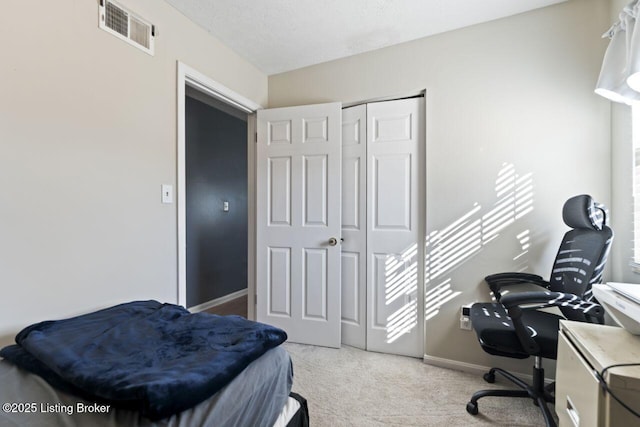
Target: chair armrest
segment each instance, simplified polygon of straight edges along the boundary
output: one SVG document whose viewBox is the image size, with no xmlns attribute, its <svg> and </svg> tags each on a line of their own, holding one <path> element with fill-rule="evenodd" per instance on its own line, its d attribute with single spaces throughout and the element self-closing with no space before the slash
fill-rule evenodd
<svg viewBox="0 0 640 427">
<path fill-rule="evenodd" d="M 550 285 L 547 281 L 543 280 L 541 276 L 527 273 L 511 272 L 493 274 L 485 277 L 485 280 L 495 297 L 497 301 L 501 301 L 502 296 L 500 292 L 501 288 L 505 286 L 528 283 L 537 285 L 546 289 L 548 289 Z"/>
<path fill-rule="evenodd" d="M 499 282 L 506 281 L 516 283 L 523 283 L 528 282 L 535 283 L 539 282 L 546 283 L 541 276 L 533 274 L 528 273 L 516 272 L 506 272 L 504 273 L 499 273 L 486 276 L 485 279 L 488 282 Z"/>
<path fill-rule="evenodd" d="M 584 300 L 576 295 L 568 293 L 545 291 L 532 291 L 528 292 L 521 292 L 506 295 L 499 301 L 506 309 L 513 323 L 516 334 L 523 348 L 530 354 L 535 354 L 539 352 L 539 346 L 529 333 L 527 326 L 522 323 L 522 314 L 524 310 L 528 310 L 545 307 L 554 306 L 569 308 L 580 311 L 584 316 L 591 316 L 600 319 L 604 319 L 604 310 L 599 304 L 589 301 Z"/>
</svg>

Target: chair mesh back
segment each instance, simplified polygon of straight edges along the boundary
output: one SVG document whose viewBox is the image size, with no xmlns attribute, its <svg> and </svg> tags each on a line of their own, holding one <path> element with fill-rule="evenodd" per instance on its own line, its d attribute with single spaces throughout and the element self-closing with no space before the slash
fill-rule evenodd
<svg viewBox="0 0 640 427">
<path fill-rule="evenodd" d="M 554 263 L 550 279 L 551 291 L 571 293 L 580 296 L 586 300 L 592 300 L 591 287 L 594 283 L 600 283 L 612 240 L 613 240 L 613 232 L 606 224 L 607 210 L 601 205 L 594 202 L 589 195 L 581 195 L 568 200 L 563 211 L 563 216 L 565 223 L 574 229 L 566 233 L 563 239 Z M 588 321 L 580 311 L 560 307 L 566 319 L 581 321 Z"/>
</svg>

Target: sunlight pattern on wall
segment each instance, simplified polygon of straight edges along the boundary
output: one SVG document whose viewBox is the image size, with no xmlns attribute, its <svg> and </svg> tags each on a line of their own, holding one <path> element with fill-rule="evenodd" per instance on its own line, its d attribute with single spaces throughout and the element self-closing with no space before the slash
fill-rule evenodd
<svg viewBox="0 0 640 427">
<path fill-rule="evenodd" d="M 443 229 L 431 232 L 427 237 L 425 251 L 425 283 L 432 287 L 425 295 L 426 320 L 437 314 L 440 307 L 460 294 L 451 290 L 451 278 L 446 275 L 479 252 L 482 248 L 497 238 L 504 229 L 523 217 L 533 210 L 533 178 L 531 173 L 518 175 L 513 164 L 504 163 L 498 174 L 495 185 L 497 200 L 489 211 L 482 214 L 482 207 L 478 202 L 459 218 Z M 513 260 L 519 259 L 527 253 L 530 245 L 530 230 L 524 230 L 516 236 L 523 250 Z"/>
<path fill-rule="evenodd" d="M 400 254 L 391 254 L 386 256 L 384 273 L 385 287 L 385 306 L 401 304 L 400 308 L 391 313 L 386 320 L 387 343 L 392 343 L 406 333 L 410 332 L 417 324 L 418 318 L 417 310 L 418 260 L 418 245 L 414 244 Z"/>
<path fill-rule="evenodd" d="M 414 298 L 409 301 L 399 310 L 388 317 L 387 324 L 387 343 L 392 343 L 406 333 L 410 332 L 417 324 L 418 319 L 417 312 L 417 299 Z"/>
<path fill-rule="evenodd" d="M 530 231 L 527 229 L 517 235 L 516 237 L 520 243 L 522 251 L 520 254 L 516 255 L 513 259 L 515 261 L 517 260 L 528 253 L 528 250 L 530 246 Z"/>
<path fill-rule="evenodd" d="M 533 210 L 533 187 L 532 174 L 529 173 L 521 177 L 515 173 L 515 168 L 512 164 L 508 164 L 503 167 L 499 173 L 495 188 L 498 199 L 493 209 L 482 217 L 482 239 L 483 245 L 497 237 L 500 231 L 520 218 Z"/>
<path fill-rule="evenodd" d="M 446 303 L 452 300 L 462 293 L 459 291 L 454 292 L 451 288 L 451 279 L 449 278 L 427 291 L 425 297 L 426 302 L 425 309 L 425 320 L 428 320 L 435 316 L 439 312 L 439 308 Z"/>
</svg>

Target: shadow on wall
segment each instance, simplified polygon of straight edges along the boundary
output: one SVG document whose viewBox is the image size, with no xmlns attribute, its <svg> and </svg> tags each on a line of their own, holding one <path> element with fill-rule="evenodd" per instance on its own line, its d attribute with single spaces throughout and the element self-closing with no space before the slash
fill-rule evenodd
<svg viewBox="0 0 640 427">
<path fill-rule="evenodd" d="M 496 239 L 504 229 L 515 223 L 533 210 L 533 181 L 532 172 L 520 176 L 516 171 L 514 165 L 504 163 L 498 174 L 495 185 L 496 201 L 491 209 L 483 213 L 483 208 L 478 202 L 467 212 L 442 230 L 435 230 L 427 236 L 425 254 L 425 280 L 426 284 L 425 303 L 425 320 L 429 320 L 438 314 L 440 307 L 456 298 L 461 292 L 452 290 L 450 273 L 478 253 L 487 245 Z M 522 271 L 527 268 L 525 256 L 529 252 L 530 242 L 530 230 L 524 229 L 516 235 L 522 250 L 512 258 L 517 264 L 515 270 Z"/>
</svg>

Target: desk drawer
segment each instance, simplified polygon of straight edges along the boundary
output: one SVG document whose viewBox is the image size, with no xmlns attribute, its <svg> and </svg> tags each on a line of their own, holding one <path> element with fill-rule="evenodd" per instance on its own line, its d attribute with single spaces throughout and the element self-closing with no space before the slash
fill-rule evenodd
<svg viewBox="0 0 640 427">
<path fill-rule="evenodd" d="M 556 400 L 555 409 L 559 419 L 561 427 L 597 427 L 603 425 L 598 418 L 600 405 L 599 394 L 599 382 L 592 372 L 591 368 L 564 335 L 561 331 L 559 335 L 557 367 L 556 372 Z"/>
</svg>

